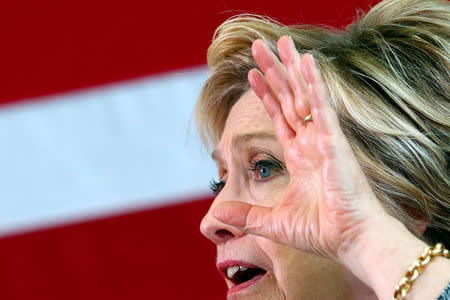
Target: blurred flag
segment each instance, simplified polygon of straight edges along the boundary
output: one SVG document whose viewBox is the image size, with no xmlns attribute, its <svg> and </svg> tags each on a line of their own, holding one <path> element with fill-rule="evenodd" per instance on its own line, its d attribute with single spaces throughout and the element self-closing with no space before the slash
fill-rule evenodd
<svg viewBox="0 0 450 300">
<path fill-rule="evenodd" d="M 0 216 L 0 299 L 225 299 L 225 285 L 215 269 L 215 246 L 199 234 L 199 223 L 212 201 L 207 182 L 215 175 L 214 166 L 196 136 L 192 113 L 201 86 L 207 76 L 206 52 L 216 27 L 227 18 L 237 13 L 250 12 L 268 15 L 286 23 L 309 23 L 341 26 L 351 22 L 357 8 L 368 9 L 368 0 L 303 2 L 285 2 L 245 0 L 181 2 L 132 0 L 124 2 L 103 0 L 91 1 L 10 1 L 0 3 Z"/>
</svg>

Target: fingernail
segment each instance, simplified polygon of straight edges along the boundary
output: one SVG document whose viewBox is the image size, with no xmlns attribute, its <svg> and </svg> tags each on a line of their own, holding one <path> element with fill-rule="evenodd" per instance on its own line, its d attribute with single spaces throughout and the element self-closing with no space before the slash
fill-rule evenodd
<svg viewBox="0 0 450 300">
<path fill-rule="evenodd" d="M 252 75 L 251 77 L 251 71 L 253 70 L 251 70 L 247 73 L 247 77 L 249 82 L 251 86 L 255 86 L 255 81 L 253 77 Z"/>
<path fill-rule="evenodd" d="M 295 44 L 291 36 L 289 36 L 289 39 L 292 47 L 295 48 L 296 48 Z"/>
<path fill-rule="evenodd" d="M 314 67 L 317 67 L 317 65 L 314 57 L 311 53 L 310 56 L 311 54 L 311 60 Z"/>
<path fill-rule="evenodd" d="M 264 40 L 263 41 L 263 45 L 265 48 L 266 49 L 270 51 L 271 51 L 271 49 L 268 43 Z"/>
</svg>

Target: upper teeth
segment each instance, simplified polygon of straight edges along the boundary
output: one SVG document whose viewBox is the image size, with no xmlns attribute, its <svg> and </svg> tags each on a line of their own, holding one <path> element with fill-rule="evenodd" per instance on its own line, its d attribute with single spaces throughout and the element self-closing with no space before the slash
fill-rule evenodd
<svg viewBox="0 0 450 300">
<path fill-rule="evenodd" d="M 237 272 L 240 271 L 245 271 L 249 268 L 239 265 L 234 265 L 236 266 L 228 267 L 227 270 L 227 274 L 228 278 L 232 279 Z"/>
</svg>

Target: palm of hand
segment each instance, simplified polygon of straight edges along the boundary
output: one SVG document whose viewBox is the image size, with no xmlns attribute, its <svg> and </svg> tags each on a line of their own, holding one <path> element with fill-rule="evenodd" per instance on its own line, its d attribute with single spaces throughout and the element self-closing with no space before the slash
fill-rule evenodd
<svg viewBox="0 0 450 300">
<path fill-rule="evenodd" d="M 301 125 L 295 129 L 296 136 L 286 141 L 283 146 L 286 165 L 291 179 L 290 183 L 278 207 L 273 210 L 273 224 L 279 224 L 278 235 L 283 236 L 283 240 L 289 240 L 291 246 L 325 256 L 335 256 L 338 248 L 342 245 L 351 243 L 358 233 L 358 225 L 363 221 L 357 207 L 352 204 L 361 197 L 365 197 L 352 188 L 345 190 L 346 180 L 354 180 L 354 178 L 339 178 L 349 174 L 341 174 L 336 167 L 342 163 L 332 154 L 339 150 L 343 151 L 345 149 L 337 149 L 334 140 L 345 138 L 341 137 L 322 136 L 316 125 L 312 122 Z M 352 155 L 349 146 L 347 155 Z"/>
<path fill-rule="evenodd" d="M 285 162 L 290 176 L 290 183 L 279 205 L 273 208 L 262 207 L 241 203 L 223 203 L 222 207 L 216 208 L 214 215 L 223 222 L 240 228 L 245 232 L 260 235 L 295 248 L 330 257 L 334 257 L 362 233 L 368 218 L 375 211 L 382 211 L 340 127 L 336 114 L 328 102 L 328 94 L 311 55 L 307 54 L 301 58 L 294 46 L 287 37 L 282 37 L 278 44 L 279 53 L 283 61 L 284 66 L 261 40 L 253 43 L 253 55 L 264 75 L 255 69 L 249 71 L 249 81 L 254 91 L 262 101 L 266 110 L 273 120 L 277 137 L 283 148 Z M 305 121 L 305 117 L 311 113 L 314 121 Z"/>
</svg>

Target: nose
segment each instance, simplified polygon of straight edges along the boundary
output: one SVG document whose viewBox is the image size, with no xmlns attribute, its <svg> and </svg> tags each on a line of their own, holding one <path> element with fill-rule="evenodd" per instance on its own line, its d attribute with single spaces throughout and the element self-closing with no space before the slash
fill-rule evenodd
<svg viewBox="0 0 450 300">
<path fill-rule="evenodd" d="M 237 229 L 233 227 L 226 224 L 222 223 L 215 218 L 212 213 L 215 205 L 216 201 L 214 201 L 206 215 L 204 217 L 200 225 L 200 230 L 202 234 L 213 242 L 218 245 L 222 244 L 229 240 L 234 238 L 243 236 L 245 234 Z"/>
</svg>

